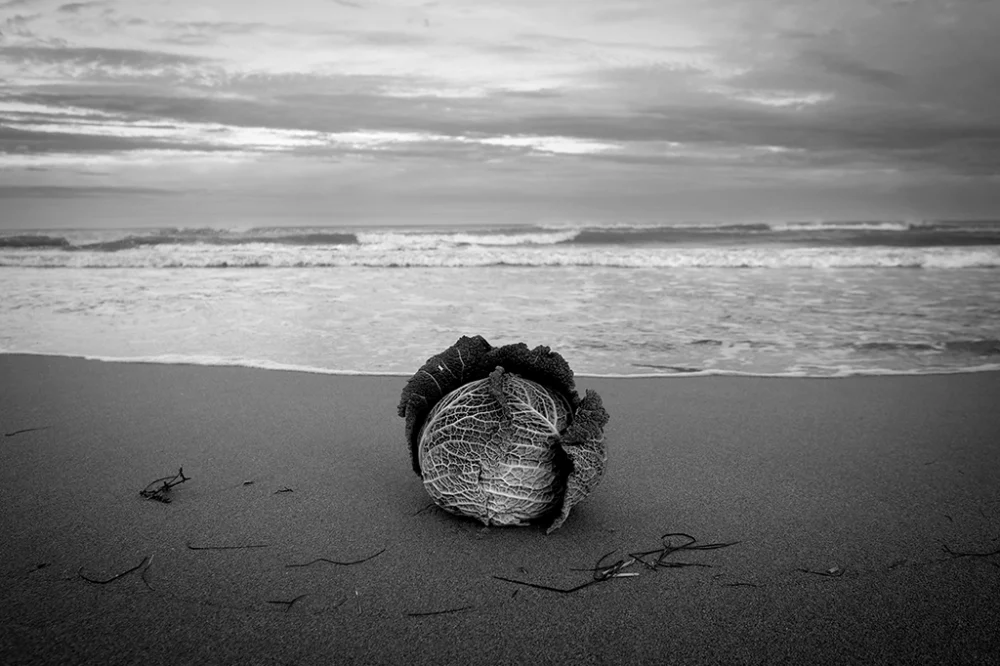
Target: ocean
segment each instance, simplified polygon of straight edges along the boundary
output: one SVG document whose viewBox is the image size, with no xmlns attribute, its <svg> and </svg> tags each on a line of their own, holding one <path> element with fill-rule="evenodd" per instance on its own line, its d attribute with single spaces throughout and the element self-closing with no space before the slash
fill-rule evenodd
<svg viewBox="0 0 1000 666">
<path fill-rule="evenodd" d="M 202 228 L 2 231 L 0 239 L 0 353 L 53 354 L 122 361 L 244 366 L 347 373 L 409 374 L 462 335 L 482 335 L 494 345 L 518 342 L 552 347 L 581 375 L 668 375 L 743 374 L 800 377 L 1000 371 L 1000 222 L 875 222 L 684 225 L 569 225 L 482 227 L 286 227 L 243 229 Z"/>
</svg>

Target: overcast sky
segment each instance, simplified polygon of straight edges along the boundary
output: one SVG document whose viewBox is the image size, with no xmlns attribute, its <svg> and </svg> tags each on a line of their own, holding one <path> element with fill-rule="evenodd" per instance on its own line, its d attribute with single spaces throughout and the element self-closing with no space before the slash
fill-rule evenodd
<svg viewBox="0 0 1000 666">
<path fill-rule="evenodd" d="M 283 0 L 100 0 L 68 3 L 49 0 L 0 0 L 0 228 L 87 226 L 427 223 L 662 222 L 703 220 L 1000 218 L 1000 0 Z"/>
</svg>

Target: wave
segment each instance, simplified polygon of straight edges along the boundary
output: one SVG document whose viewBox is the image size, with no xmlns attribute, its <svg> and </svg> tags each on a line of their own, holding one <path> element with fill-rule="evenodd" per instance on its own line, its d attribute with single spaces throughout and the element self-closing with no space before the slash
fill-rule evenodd
<svg viewBox="0 0 1000 666">
<path fill-rule="evenodd" d="M 63 249 L 73 250 L 113 252 L 150 246 L 171 245 L 208 245 L 227 246 L 250 245 L 262 243 L 295 246 L 310 246 L 356 244 L 358 238 L 352 233 L 310 232 L 273 235 L 253 234 L 249 233 L 233 234 L 176 233 L 145 235 L 130 235 L 119 239 L 68 246 Z"/>
<path fill-rule="evenodd" d="M 661 245 L 706 243 L 714 245 L 728 243 L 741 245 L 764 244 L 790 244 L 819 247 L 856 246 L 937 247 L 983 245 L 1000 245 L 1000 223 L 921 223 L 889 222 L 788 222 L 783 223 L 733 224 L 682 226 L 588 228 L 580 230 L 575 236 L 562 242 L 592 245 Z"/>
<path fill-rule="evenodd" d="M 67 239 L 60 237 L 53 237 L 45 235 L 22 234 L 24 235 L 5 236 L 7 237 L 0 236 L 0 248 L 66 248 L 72 245 Z"/>
<path fill-rule="evenodd" d="M 883 246 L 892 247 L 1000 246 L 1000 222 L 863 222 L 782 222 L 745 224 L 651 225 L 632 224 L 419 229 L 410 228 L 354 229 L 327 227 L 272 227 L 247 229 L 173 228 L 146 230 L 99 230 L 67 232 L 63 234 L 32 232 L 0 233 L 0 249 L 46 249 L 69 252 L 120 252 L 141 248 L 167 246 L 252 246 L 262 244 L 304 248 L 360 246 L 373 250 L 448 251 L 463 247 L 504 248 L 555 246 L 607 247 L 680 246 L 700 245 L 706 247 L 788 244 L 803 247 Z"/>
<path fill-rule="evenodd" d="M 359 232 L 356 237 L 359 244 L 371 250 L 421 250 L 448 249 L 460 247 L 508 247 L 553 245 L 571 241 L 578 235 L 578 231 L 558 231 L 528 230 L 521 229 L 516 231 L 494 230 L 450 232 Z"/>
<path fill-rule="evenodd" d="M 428 249 L 394 248 L 386 244 L 352 244 L 290 247 L 286 244 L 260 243 L 235 247 L 157 244 L 140 245 L 117 251 L 96 250 L 67 252 L 48 248 L 18 248 L 0 251 L 0 266 L 38 268 L 317 268 L 352 267 L 415 268 L 511 266 L 515 267 L 595 267 L 635 269 L 650 268 L 840 269 L 845 268 L 910 268 L 939 269 L 1000 268 L 1000 247 L 900 248 L 869 247 L 853 248 L 745 247 L 706 248 L 612 248 L 590 249 L 583 247 L 466 246 L 443 252 L 437 247 Z"/>
<path fill-rule="evenodd" d="M 952 340 L 939 343 L 907 342 L 874 342 L 858 343 L 851 346 L 860 351 L 867 351 L 902 352 L 906 353 L 919 352 L 946 352 L 984 357 L 989 356 L 1000 356 L 1000 339 L 975 339 L 973 340 Z"/>
</svg>

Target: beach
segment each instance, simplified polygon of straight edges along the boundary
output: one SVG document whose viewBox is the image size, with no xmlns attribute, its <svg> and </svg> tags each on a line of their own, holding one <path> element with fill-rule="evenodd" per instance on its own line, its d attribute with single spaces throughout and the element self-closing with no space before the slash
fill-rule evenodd
<svg viewBox="0 0 1000 666">
<path fill-rule="evenodd" d="M 550 537 L 540 528 L 488 528 L 436 511 L 412 471 L 396 406 L 406 377 L 333 375 L 247 368 L 104 362 L 52 356 L 0 355 L 0 498 L 3 514 L 0 662 L 15 664 L 70 663 L 132 664 L 591 663 L 948 663 L 987 664 L 1000 662 L 1000 436 L 1000 373 L 824 378 L 702 377 L 578 378 L 578 389 L 597 389 L 609 411 L 607 475 L 593 494 Z M 498 577 L 568 589 L 587 581 L 599 557 L 614 550 L 607 562 L 659 547 L 665 533 L 684 533 L 717 549 L 673 553 L 669 561 L 699 566 L 627 569 L 638 576 L 612 578 L 568 594 L 530 587 Z M 170 504 L 141 498 L 139 490 L 181 468 L 188 479 L 169 490 Z"/>
</svg>

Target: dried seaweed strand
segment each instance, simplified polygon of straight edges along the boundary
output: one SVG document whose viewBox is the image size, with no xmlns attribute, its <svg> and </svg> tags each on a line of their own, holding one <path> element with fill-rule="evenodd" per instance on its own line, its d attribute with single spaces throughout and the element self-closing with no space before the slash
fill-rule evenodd
<svg viewBox="0 0 1000 666">
<path fill-rule="evenodd" d="M 172 476 L 162 477 L 151 482 L 139 493 L 143 498 L 159 501 L 163 503 L 170 503 L 171 499 L 163 494 L 169 492 L 171 488 L 190 479 L 184 475 L 183 468 L 179 468 L 178 474 Z M 156 484 L 163 482 L 159 487 L 153 488 Z"/>
<path fill-rule="evenodd" d="M 572 593 L 601 581 L 595 580 L 591 580 L 572 588 L 560 588 L 533 583 L 494 575 L 493 578 L 504 581 L 538 589 L 566 594 Z"/>
<path fill-rule="evenodd" d="M 739 541 L 720 543 L 703 544 L 697 545 L 697 539 L 692 536 L 685 533 L 668 533 L 661 536 L 661 542 L 675 536 L 680 536 L 689 539 L 688 543 L 676 547 L 670 546 L 668 542 L 664 545 L 669 552 L 675 552 L 679 550 L 712 550 L 724 548 L 742 543 Z"/>
<path fill-rule="evenodd" d="M 662 548 L 653 550 L 629 553 L 628 560 L 617 563 L 619 569 L 627 567 L 634 563 L 638 563 L 651 570 L 659 568 L 673 568 L 696 567 L 710 568 L 714 565 L 688 562 L 669 562 L 665 559 L 674 552 L 690 550 L 713 550 L 728 547 L 741 542 L 734 542 L 696 545 L 697 541 L 694 537 L 683 533 L 669 533 L 661 536 L 661 541 L 666 541 Z M 676 536 L 681 536 L 688 539 L 687 543 L 676 546 L 671 545 L 667 539 Z M 600 566 L 602 559 L 595 568 L 575 570 L 599 572 Z M 645 558 L 656 555 L 655 561 L 650 562 Z"/>
<path fill-rule="evenodd" d="M 34 427 L 21 429 L 10 432 L 4 434 L 5 437 L 12 437 L 20 434 L 37 431 L 48 429 L 53 426 L 40 426 L 38 427 Z"/>
<path fill-rule="evenodd" d="M 411 617 L 422 617 L 440 615 L 460 612 L 474 608 L 475 607 L 470 605 L 457 608 L 436 611 L 422 612 L 408 612 L 407 615 Z"/>
<path fill-rule="evenodd" d="M 145 556 L 139 564 L 125 571 L 119 573 L 107 579 L 102 580 L 90 578 L 83 574 L 84 566 L 79 569 L 78 574 L 81 578 L 91 583 L 98 584 L 107 584 L 119 579 L 139 569 L 148 562 L 147 561 L 151 560 L 151 556 Z"/>
<path fill-rule="evenodd" d="M 190 542 L 186 542 L 187 548 L 193 550 L 226 550 L 245 549 L 249 549 L 269 547 L 270 544 L 231 545 L 211 546 L 193 546 Z"/>
<path fill-rule="evenodd" d="M 271 604 L 282 605 L 286 606 L 285 610 L 287 611 L 299 600 L 309 595 L 309 593 L 304 593 L 288 601 L 282 600 L 268 600 L 267 603 Z"/>
<path fill-rule="evenodd" d="M 298 564 L 290 564 L 286 565 L 287 568 L 306 567 L 316 563 L 321 562 L 342 566 L 348 566 L 363 563 L 373 559 L 386 551 L 386 548 L 382 548 L 381 550 L 369 556 L 362 559 L 351 561 L 339 561 L 326 558 L 318 558 L 306 563 Z"/>
<path fill-rule="evenodd" d="M 601 556 L 594 567 L 584 570 L 594 572 L 591 580 L 571 588 L 561 588 L 507 578 L 502 576 L 492 576 L 496 579 L 533 588 L 565 594 L 572 593 L 597 583 L 603 582 L 612 578 L 629 576 L 632 574 L 622 574 L 621 570 L 637 561 L 631 558 L 627 560 L 621 559 L 609 566 L 601 567 L 605 560 L 616 552 L 611 551 Z"/>
<path fill-rule="evenodd" d="M 655 563 L 648 562 L 644 559 L 653 553 L 657 553 L 660 551 L 649 551 L 651 552 L 639 553 L 629 553 L 629 557 L 649 570 L 655 571 L 656 567 Z"/>
<path fill-rule="evenodd" d="M 1000 555 L 1000 549 L 988 552 L 966 552 L 954 551 L 946 544 L 942 544 L 942 548 L 951 558 L 972 557 L 988 557 L 998 555 Z"/>
<path fill-rule="evenodd" d="M 686 550 L 714 550 L 738 544 L 739 542 L 716 543 L 696 545 L 697 539 L 685 533 L 668 533 L 661 536 L 662 548 L 643 552 L 629 553 L 626 558 L 620 559 L 609 565 L 603 564 L 616 551 L 611 551 L 601 556 L 593 567 L 582 569 L 570 569 L 574 571 L 588 571 L 592 573 L 592 580 L 571 588 L 561 588 L 508 578 L 501 576 L 492 576 L 496 579 L 538 589 L 566 594 L 574 592 L 594 584 L 617 578 L 638 576 L 638 572 L 623 572 L 623 569 L 638 563 L 649 569 L 666 568 L 699 567 L 712 568 L 709 564 L 685 562 L 666 562 L 665 558 L 675 552 Z M 686 543 L 676 546 L 671 545 L 669 541 L 670 537 L 683 537 L 687 539 Z M 656 560 L 651 562 L 644 559 L 655 554 Z"/>
</svg>

